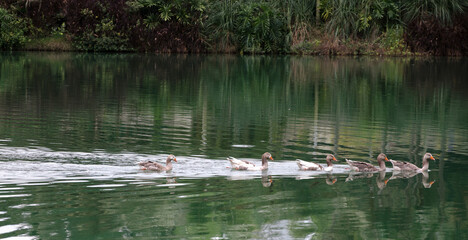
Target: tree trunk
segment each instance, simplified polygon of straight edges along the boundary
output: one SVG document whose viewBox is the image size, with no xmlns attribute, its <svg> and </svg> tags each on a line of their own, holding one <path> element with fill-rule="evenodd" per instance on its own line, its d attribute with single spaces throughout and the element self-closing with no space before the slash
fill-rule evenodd
<svg viewBox="0 0 468 240">
<path fill-rule="evenodd" d="M 319 25 L 320 21 L 320 0 L 316 0 L 316 25 Z"/>
</svg>

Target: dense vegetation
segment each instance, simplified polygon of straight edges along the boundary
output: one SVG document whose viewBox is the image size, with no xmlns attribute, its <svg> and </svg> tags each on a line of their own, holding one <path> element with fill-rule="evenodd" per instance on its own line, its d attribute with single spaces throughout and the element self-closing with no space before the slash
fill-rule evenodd
<svg viewBox="0 0 468 240">
<path fill-rule="evenodd" d="M 0 49 L 15 49 L 105 51 L 197 52 L 291 53 L 322 54 L 393 54 L 400 55 L 414 52 L 437 55 L 468 55 L 468 2 L 464 0 L 375 0 L 353 1 L 331 0 L 221 0 L 103 0 L 7 0 L 0 3 Z"/>
</svg>

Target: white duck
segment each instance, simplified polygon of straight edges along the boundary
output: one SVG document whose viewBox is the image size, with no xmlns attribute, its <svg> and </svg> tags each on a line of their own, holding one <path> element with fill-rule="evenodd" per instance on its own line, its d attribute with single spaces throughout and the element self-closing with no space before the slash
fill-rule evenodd
<svg viewBox="0 0 468 240">
<path fill-rule="evenodd" d="M 233 157 L 226 158 L 230 161 L 232 169 L 239 170 L 245 170 L 254 171 L 267 170 L 268 168 L 268 160 L 274 160 L 269 152 L 265 152 L 262 156 L 262 166 L 257 166 L 250 162 L 242 160 L 239 160 Z"/>
<path fill-rule="evenodd" d="M 298 159 L 297 158 L 296 162 L 300 170 L 306 170 L 315 171 L 319 170 L 322 171 L 326 171 L 328 172 L 333 170 L 333 166 L 332 161 L 337 161 L 337 160 L 332 154 L 328 154 L 326 158 L 327 163 L 327 167 L 324 168 L 324 167 L 318 164 L 312 162 L 308 162 Z"/>
<path fill-rule="evenodd" d="M 393 166 L 393 170 L 396 171 L 414 171 L 419 173 L 421 172 L 425 172 L 427 171 L 429 167 L 429 163 L 428 160 L 435 160 L 435 159 L 430 153 L 426 153 L 423 157 L 422 164 L 423 165 L 422 168 L 420 168 L 415 165 L 411 163 L 402 161 L 390 160 Z"/>
</svg>

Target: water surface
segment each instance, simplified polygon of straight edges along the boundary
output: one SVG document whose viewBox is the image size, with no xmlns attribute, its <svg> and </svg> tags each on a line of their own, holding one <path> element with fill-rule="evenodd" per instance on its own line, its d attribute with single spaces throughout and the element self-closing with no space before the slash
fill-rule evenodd
<svg viewBox="0 0 468 240">
<path fill-rule="evenodd" d="M 468 96 L 468 59 L 345 58 L 244 56 L 138 55 L 101 54 L 1 53 L 0 61 L 0 238 L 27 239 L 276 239 L 462 239 L 468 237 L 468 194 L 465 173 L 468 169 Z M 430 173 L 410 176 L 393 173 L 390 167 L 382 174 L 352 174 L 345 164 L 345 158 L 376 163 L 375 158 L 382 151 L 392 159 L 408 161 L 420 166 L 424 152 L 431 152 L 437 160 L 430 163 Z M 261 154 L 270 151 L 275 159 L 265 172 L 237 172 L 228 168 L 227 155 L 259 163 Z M 339 160 L 332 173 L 299 171 L 294 160 L 301 159 L 325 164 L 325 155 L 332 152 Z M 178 161 L 170 173 L 158 173 L 140 170 L 135 163 L 148 160 L 162 162 L 169 153 L 176 155 Z"/>
</svg>

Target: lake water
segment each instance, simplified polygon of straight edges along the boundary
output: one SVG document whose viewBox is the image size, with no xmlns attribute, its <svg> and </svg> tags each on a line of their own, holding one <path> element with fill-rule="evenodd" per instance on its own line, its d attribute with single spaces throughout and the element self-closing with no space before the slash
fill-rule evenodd
<svg viewBox="0 0 468 240">
<path fill-rule="evenodd" d="M 167 55 L 43 53 L 0 53 L 0 238 L 9 239 L 468 239 L 468 181 L 464 179 L 468 170 L 468 59 L 464 58 L 340 58 L 281 56 Z M 381 174 L 353 174 L 347 166 L 344 158 L 376 163 L 376 156 L 382 151 L 391 159 L 408 161 L 420 166 L 424 152 L 431 152 L 437 161 L 431 161 L 429 174 L 409 176 L 394 174 L 389 163 L 387 171 Z M 231 156 L 259 163 L 261 155 L 268 150 L 273 156 L 269 170 L 262 172 L 232 171 L 226 157 Z M 299 171 L 295 159 L 324 163 L 327 153 L 332 153 L 339 159 L 332 173 Z M 163 162 L 169 153 L 177 156 L 172 172 L 160 173 L 140 170 L 135 163 L 148 160 Z"/>
</svg>

